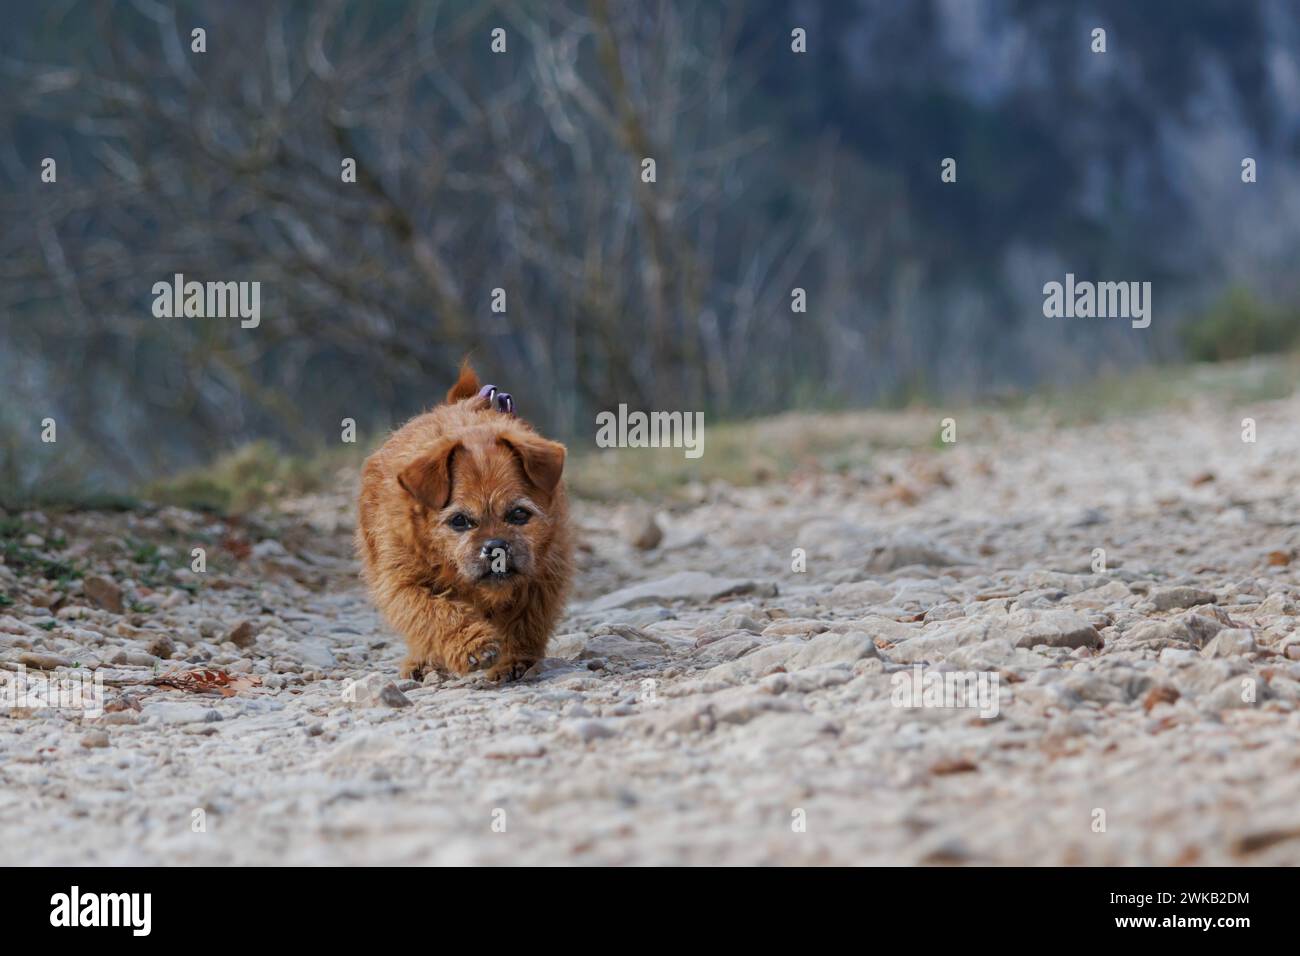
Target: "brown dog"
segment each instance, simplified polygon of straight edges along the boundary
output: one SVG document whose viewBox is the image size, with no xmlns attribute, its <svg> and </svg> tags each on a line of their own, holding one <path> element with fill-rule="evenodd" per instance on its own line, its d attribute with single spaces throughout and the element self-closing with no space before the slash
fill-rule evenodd
<svg viewBox="0 0 1300 956">
<path fill-rule="evenodd" d="M 429 668 L 462 675 L 480 668 L 493 680 L 516 678 L 545 655 L 547 642 L 563 607 L 571 577 L 572 547 L 562 475 L 566 452 L 564 445 L 544 439 L 514 415 L 509 397 L 481 393 L 478 377 L 465 363 L 444 404 L 400 427 L 365 463 L 359 500 L 358 549 L 372 599 L 391 625 L 405 637 L 410 652 L 400 673 L 418 678 Z"/>
</svg>

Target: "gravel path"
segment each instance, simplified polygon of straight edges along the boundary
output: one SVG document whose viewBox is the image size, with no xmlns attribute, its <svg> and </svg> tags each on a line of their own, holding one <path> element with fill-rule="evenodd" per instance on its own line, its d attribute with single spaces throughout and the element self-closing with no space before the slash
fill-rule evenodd
<svg viewBox="0 0 1300 956">
<path fill-rule="evenodd" d="M 644 551 L 647 518 L 632 509 L 582 504 L 579 590 L 548 658 L 523 682 L 496 688 L 476 678 L 411 683 L 395 677 L 402 649 L 364 600 L 349 551 L 352 508 L 348 492 L 303 498 L 238 525 L 183 511 L 9 516 L 0 579 L 0 665 L 103 675 L 110 711 L 95 721 L 70 708 L 0 709 L 0 864 L 638 863 L 926 863 L 1123 864 L 1300 863 L 1300 580 L 1300 399 L 1226 412 L 1200 406 L 1084 428 L 1017 430 L 996 415 L 961 418 L 959 443 L 944 450 L 877 453 L 860 473 L 802 472 L 787 484 L 694 489 L 694 500 L 659 513 L 662 542 Z M 157 674 L 217 667 L 237 680 L 228 698 L 148 684 Z M 1259 441 L 1242 442 L 1242 417 L 1255 418 Z M 207 572 L 189 570 L 193 547 L 206 549 Z"/>
</svg>

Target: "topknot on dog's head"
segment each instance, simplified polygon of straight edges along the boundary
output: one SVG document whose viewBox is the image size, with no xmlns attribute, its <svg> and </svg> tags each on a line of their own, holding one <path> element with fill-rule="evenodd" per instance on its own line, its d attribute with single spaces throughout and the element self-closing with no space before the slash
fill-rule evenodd
<svg viewBox="0 0 1300 956">
<path fill-rule="evenodd" d="M 475 397 L 479 392 L 481 385 L 476 373 L 469 363 L 468 356 L 461 362 L 458 379 L 448 392 L 446 398 L 447 403 L 454 403 L 466 399 Z"/>
</svg>

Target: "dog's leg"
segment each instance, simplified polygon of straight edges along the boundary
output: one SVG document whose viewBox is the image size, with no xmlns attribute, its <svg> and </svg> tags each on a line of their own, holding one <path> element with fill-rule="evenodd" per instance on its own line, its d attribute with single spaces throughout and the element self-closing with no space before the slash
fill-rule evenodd
<svg viewBox="0 0 1300 956">
<path fill-rule="evenodd" d="M 398 670 L 402 677 L 416 677 L 430 670 L 443 669 L 462 676 L 475 670 L 491 668 L 499 659 L 503 642 L 500 634 L 471 608 L 433 594 L 420 586 L 404 586 L 385 596 L 383 606 L 385 615 L 394 628 L 405 636 L 409 653 Z"/>
<path fill-rule="evenodd" d="M 497 663 L 501 653 L 502 643 L 500 634 L 486 622 L 467 615 L 460 626 L 453 632 L 446 635 L 443 644 L 442 655 L 447 667 L 455 673 L 462 676 L 476 670 L 491 670 Z"/>
<path fill-rule="evenodd" d="M 492 681 L 506 681 L 518 679 L 533 665 L 545 657 L 546 648 L 558 614 L 552 602 L 540 598 L 525 603 L 518 617 L 504 627 L 505 637 L 500 658 L 494 666 L 488 669 L 486 676 Z"/>
</svg>

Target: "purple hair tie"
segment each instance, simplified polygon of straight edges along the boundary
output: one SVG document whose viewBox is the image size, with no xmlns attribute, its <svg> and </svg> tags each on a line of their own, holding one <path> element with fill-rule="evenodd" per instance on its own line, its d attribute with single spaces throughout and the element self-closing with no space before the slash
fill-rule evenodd
<svg viewBox="0 0 1300 956">
<path fill-rule="evenodd" d="M 515 415 L 515 406 L 512 396 L 508 393 L 497 390 L 496 386 L 489 384 L 483 386 L 478 393 L 478 397 L 487 399 L 490 406 L 506 414 Z"/>
</svg>

